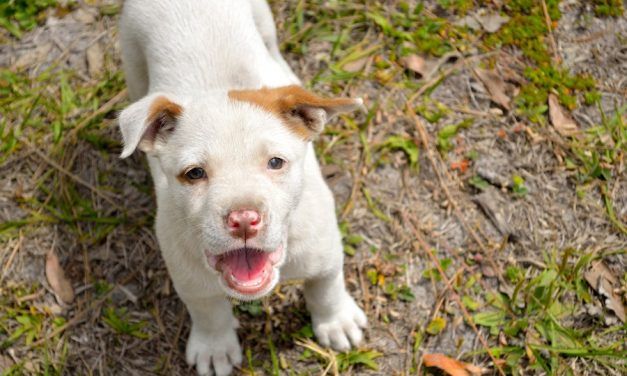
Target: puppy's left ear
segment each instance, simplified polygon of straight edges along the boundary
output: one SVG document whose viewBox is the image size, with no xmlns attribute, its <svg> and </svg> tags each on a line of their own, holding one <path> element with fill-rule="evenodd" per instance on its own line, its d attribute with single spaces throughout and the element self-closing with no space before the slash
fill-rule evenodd
<svg viewBox="0 0 627 376">
<path fill-rule="evenodd" d="M 229 97 L 234 100 L 245 101 L 258 106 L 280 117 L 293 131 L 306 140 L 311 140 L 322 131 L 326 123 L 336 115 L 356 110 L 364 107 L 362 98 L 323 98 L 306 90 L 299 86 L 294 85 L 276 88 L 265 88 L 258 90 L 235 90 L 229 92 Z"/>
<path fill-rule="evenodd" d="M 159 147 L 165 143 L 168 137 L 175 129 L 179 118 L 182 114 L 183 108 L 172 100 L 168 94 L 160 93 L 156 93 L 145 97 L 131 105 L 121 112 L 119 118 L 119 125 L 124 141 L 124 147 L 120 157 L 125 158 L 131 155 L 135 149 L 139 149 L 149 154 L 157 151 Z"/>
</svg>

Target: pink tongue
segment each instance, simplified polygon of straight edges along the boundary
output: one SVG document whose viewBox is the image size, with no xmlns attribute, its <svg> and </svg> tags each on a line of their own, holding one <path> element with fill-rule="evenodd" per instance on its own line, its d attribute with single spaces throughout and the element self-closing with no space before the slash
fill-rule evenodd
<svg viewBox="0 0 627 376">
<path fill-rule="evenodd" d="M 227 254 L 221 259 L 223 267 L 228 271 L 238 280 L 244 282 L 255 280 L 261 275 L 266 265 L 269 261 L 269 253 L 255 250 L 241 249 Z"/>
</svg>

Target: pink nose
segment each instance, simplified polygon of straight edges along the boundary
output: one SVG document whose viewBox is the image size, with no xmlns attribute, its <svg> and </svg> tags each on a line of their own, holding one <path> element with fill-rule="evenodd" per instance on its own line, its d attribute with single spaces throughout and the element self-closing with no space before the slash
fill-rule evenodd
<svg viewBox="0 0 627 376">
<path fill-rule="evenodd" d="M 259 213 L 254 210 L 236 210 L 228 214 L 227 221 L 227 225 L 231 235 L 237 238 L 244 238 L 249 239 L 255 237 L 262 226 L 262 219 Z"/>
</svg>

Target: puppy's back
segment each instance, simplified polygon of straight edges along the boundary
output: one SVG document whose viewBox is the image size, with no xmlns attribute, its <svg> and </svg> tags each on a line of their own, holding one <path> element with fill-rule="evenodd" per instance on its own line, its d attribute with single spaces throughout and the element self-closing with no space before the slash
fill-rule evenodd
<svg viewBox="0 0 627 376">
<path fill-rule="evenodd" d="M 250 88 L 264 86 L 274 86 L 291 83 L 277 63 L 272 59 L 255 25 L 251 5 L 248 0 L 126 0 L 120 23 L 120 36 L 124 69 L 127 75 L 131 96 L 142 96 L 152 91 L 185 92 L 221 88 Z"/>
</svg>

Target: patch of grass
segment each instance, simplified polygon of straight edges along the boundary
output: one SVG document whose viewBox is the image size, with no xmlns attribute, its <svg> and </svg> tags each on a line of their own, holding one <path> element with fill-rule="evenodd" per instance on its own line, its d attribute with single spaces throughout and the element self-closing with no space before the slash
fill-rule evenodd
<svg viewBox="0 0 627 376">
<path fill-rule="evenodd" d="M 453 143 L 452 139 L 456 136 L 461 129 L 468 128 L 474 123 L 474 119 L 470 118 L 456 124 L 447 125 L 443 127 L 438 131 L 436 143 L 438 148 L 440 152 L 445 153 L 453 149 Z"/>
<path fill-rule="evenodd" d="M 32 79 L 26 72 L 13 72 L 7 69 L 0 69 L 0 105 L 5 110 L 0 129 L 0 149 L 3 153 L 0 158 L 0 164 L 13 152 L 17 151 L 21 146 L 17 139 L 23 135 L 35 144 L 52 136 L 53 144 L 60 144 L 66 133 L 124 88 L 124 82 L 121 72 L 107 73 L 101 82 L 94 84 L 86 84 L 70 71 L 59 71 L 51 68 Z M 96 142 L 96 131 L 105 129 L 101 122 L 103 115 L 94 118 L 83 128 L 92 132 L 90 136 L 92 142 Z"/>
<path fill-rule="evenodd" d="M 55 316 L 47 305 L 33 304 L 32 297 L 36 296 L 41 287 L 37 284 L 29 286 L 3 281 L 0 288 L 0 353 L 5 353 L 8 348 L 18 348 L 23 345 L 31 346 L 52 331 L 66 324 L 66 319 L 61 316 Z M 12 366 L 2 370 L 2 375 L 44 374 L 51 375 L 59 375 L 63 373 L 68 352 L 67 343 L 59 336 L 55 336 L 50 340 L 56 346 L 34 346 L 31 350 L 31 356 L 20 361 Z"/>
<path fill-rule="evenodd" d="M 261 301 L 257 300 L 256 301 L 244 302 L 238 302 L 236 306 L 237 310 L 241 312 L 246 312 L 251 315 L 256 317 L 260 316 L 264 313 L 263 308 Z"/>
<path fill-rule="evenodd" d="M 344 245 L 344 253 L 349 256 L 354 256 L 357 251 L 358 246 L 365 240 L 361 235 L 353 233 L 351 231 L 349 222 L 345 221 L 341 221 L 339 224 L 340 232 L 342 236 L 342 242 Z"/>
<path fill-rule="evenodd" d="M 72 72 L 55 70 L 53 66 L 36 77 L 31 77 L 25 72 L 15 72 L 0 68 L 0 105 L 6 110 L 0 124 L 0 164 L 28 146 L 23 140 L 47 154 L 51 160 L 71 171 L 72 167 L 68 161 L 67 147 L 76 143 L 76 137 L 86 139 L 93 145 L 107 145 L 107 152 L 120 147 L 119 141 L 112 141 L 107 135 L 109 128 L 102 120 L 106 113 L 86 121 L 95 110 L 122 90 L 124 84 L 121 73 L 106 73 L 102 81 L 95 83 L 85 83 Z M 90 194 L 86 195 L 83 187 L 78 187 L 76 182 L 54 169 L 50 169 L 41 175 L 36 183 L 38 194 L 15 198 L 22 209 L 28 216 L 0 225 L 0 233 L 27 226 L 43 223 L 64 223 L 83 242 L 92 244 L 101 241 L 118 225 L 127 221 L 123 215 L 112 215 L 94 207 L 95 203 Z M 107 191 L 108 172 L 104 170 L 99 172 L 98 190 Z M 69 136 L 79 123 L 84 128 L 75 135 Z"/>
<path fill-rule="evenodd" d="M 447 322 L 445 321 L 447 320 L 442 317 L 435 317 L 427 326 L 425 330 L 428 334 L 432 335 L 436 335 L 443 331 L 446 327 Z"/>
<path fill-rule="evenodd" d="M 366 200 L 367 205 L 369 209 L 372 213 L 374 215 L 381 220 L 385 222 L 389 222 L 391 221 L 390 217 L 381 211 L 379 207 L 381 206 L 378 201 L 372 196 L 369 189 L 363 186 L 362 192 Z"/>
<path fill-rule="evenodd" d="M 23 32 L 32 30 L 45 19 L 45 10 L 52 7 L 59 7 L 58 0 L 5 0 L 0 5 L 0 27 L 4 28 L 17 38 L 21 37 Z M 74 2 L 68 2 L 68 7 Z M 59 10 L 63 12 L 65 10 L 61 8 Z"/>
<path fill-rule="evenodd" d="M 429 15 L 424 12 L 423 5 L 419 2 L 413 12 L 414 16 L 414 22 L 418 22 L 420 26 L 416 30 L 413 34 L 413 41 L 415 44 L 418 52 L 439 57 L 449 52 L 456 51 L 465 51 L 468 47 L 467 35 L 465 29 L 450 24 L 447 20 Z"/>
<path fill-rule="evenodd" d="M 271 369 L 269 370 L 271 375 L 276 376 L 280 375 L 279 361 L 279 357 L 278 357 L 276 349 L 271 336 L 268 336 L 268 346 L 270 351 L 271 363 Z"/>
<path fill-rule="evenodd" d="M 446 19 L 435 17 L 424 10 L 424 6 L 420 2 L 414 7 L 403 1 L 393 5 L 375 3 L 361 4 L 345 0 L 341 0 L 327 3 L 299 1 L 287 22 L 291 37 L 283 42 L 285 49 L 289 52 L 304 56 L 308 51 L 310 42 L 318 43 L 325 41 L 332 44 L 332 50 L 323 59 L 330 69 L 323 69 L 311 80 L 310 85 L 315 85 L 320 82 L 329 83 L 333 92 L 340 92 L 356 77 L 363 77 L 363 72 L 348 72 L 341 68 L 348 63 L 367 56 L 374 56 L 373 63 L 374 68 L 366 79 L 374 79 L 381 84 L 391 84 L 402 85 L 412 89 L 418 87 L 413 80 L 396 80 L 403 70 L 398 63 L 399 58 L 411 54 L 417 53 L 441 56 L 454 50 L 465 51 L 468 45 L 464 29 L 450 24 Z M 383 40 L 375 40 L 369 30 L 380 32 Z M 341 24 L 341 31 L 336 27 Z"/>
<path fill-rule="evenodd" d="M 577 320 L 580 306 L 592 300 L 584 280 L 583 271 L 594 258 L 593 253 L 581 253 L 571 248 L 561 252 L 554 252 L 545 255 L 545 267 L 538 270 L 522 268 L 516 264 L 507 267 L 505 277 L 512 286 L 500 293 L 490 292 L 484 293 L 485 307 L 474 314 L 473 321 L 478 325 L 488 328 L 490 336 L 501 339 L 502 345 L 492 348 L 495 355 L 504 358 L 507 369 L 513 374 L 520 374 L 533 371 L 551 374 L 562 374 L 571 368 L 569 358 L 574 357 L 585 358 L 589 361 L 602 363 L 606 367 L 620 369 L 620 364 L 608 362 L 609 359 L 624 358 L 626 354 L 622 342 L 613 342 L 603 326 L 596 323 Z M 615 330 L 625 330 L 617 326 Z"/>
<path fill-rule="evenodd" d="M 129 318 L 126 308 L 121 308 L 117 309 L 113 307 L 106 307 L 103 311 L 102 318 L 103 322 L 117 333 L 120 334 L 129 335 L 141 339 L 149 339 L 149 334 L 141 330 L 148 324 L 143 321 L 134 321 Z"/>
<path fill-rule="evenodd" d="M 520 176 L 516 174 L 512 176 L 512 191 L 516 197 L 520 198 L 524 197 L 528 193 L 528 189 L 525 184 L 525 180 Z"/>
<path fill-rule="evenodd" d="M 504 12 L 511 17 L 510 21 L 505 24 L 496 32 L 485 37 L 484 42 L 486 47 L 493 47 L 514 46 L 520 49 L 527 58 L 531 59 L 535 64 L 547 66 L 551 64 L 551 57 L 547 48 L 546 37 L 548 31 L 542 7 L 541 2 L 533 0 L 509 0 L 504 3 Z M 546 3 L 548 12 L 552 21 L 557 21 L 562 17 L 558 7 L 559 0 L 548 0 Z"/>
<path fill-rule="evenodd" d="M 470 0 L 437 0 L 438 5 L 447 10 L 463 15 L 467 13 L 475 6 L 474 1 Z"/>
<path fill-rule="evenodd" d="M 431 279 L 438 282 L 442 281 L 442 276 L 440 273 L 438 268 L 434 266 L 435 267 L 425 269 L 422 275 L 423 278 Z M 444 258 L 438 261 L 441 268 L 445 273 L 452 264 L 452 258 Z"/>
<path fill-rule="evenodd" d="M 39 313 L 13 311 L 10 314 L 12 319 L 14 319 L 17 326 L 13 332 L 3 341 L 0 347 L 5 348 L 18 340 L 23 338 L 24 342 L 28 345 L 32 343 L 40 336 L 43 331 L 43 325 L 45 320 L 45 316 Z"/>
<path fill-rule="evenodd" d="M 586 186 L 598 185 L 601 192 L 609 219 L 618 231 L 627 234 L 627 225 L 623 223 L 616 217 L 608 190 L 609 183 L 625 174 L 624 160 L 627 147 L 627 125 L 624 120 L 627 113 L 627 105 L 615 110 L 611 116 L 607 116 L 602 111 L 602 120 L 600 125 L 588 128 L 580 137 L 573 138 L 569 144 L 569 155 L 566 161 L 566 167 L 576 171 L 574 183 L 579 187 L 577 191 L 579 196 L 583 198 Z"/>
<path fill-rule="evenodd" d="M 4 337 L 0 343 L 0 349 L 5 349 L 12 345 L 18 341 L 23 341 L 26 345 L 30 344 L 44 335 L 50 323 L 54 328 L 64 324 L 65 320 L 61 317 L 52 317 L 49 323 L 50 314 L 41 309 L 32 306 L 21 298 L 32 296 L 36 293 L 39 287 L 35 285 L 27 287 L 10 282 L 5 284 L 0 290 L 0 332 Z"/>
<path fill-rule="evenodd" d="M 389 282 L 384 285 L 384 293 L 393 300 L 398 300 L 406 302 L 411 302 L 415 300 L 415 297 L 410 288 L 410 287 L 404 284 L 402 285 L 398 285 L 395 283 Z"/>
<path fill-rule="evenodd" d="M 481 191 L 485 190 L 486 189 L 490 186 L 490 185 L 491 184 L 481 177 L 477 175 L 475 175 L 470 178 L 469 177 L 468 183 L 475 188 Z"/>
<path fill-rule="evenodd" d="M 417 145 L 412 139 L 398 135 L 394 135 L 387 138 L 381 145 L 379 149 L 383 151 L 389 150 L 394 151 L 402 151 L 406 156 L 409 163 L 410 168 L 416 170 L 418 167 L 419 150 Z"/>
<path fill-rule="evenodd" d="M 423 103 L 419 105 L 415 109 L 416 113 L 423 117 L 426 120 L 431 123 L 436 123 L 447 116 L 451 112 L 443 103 L 431 99 L 427 97 L 423 99 Z"/>
<path fill-rule="evenodd" d="M 296 332 L 291 334 L 293 338 L 309 339 L 313 339 L 315 335 L 314 334 L 313 329 L 311 323 L 308 323 L 301 328 Z"/>
<path fill-rule="evenodd" d="M 606 181 L 619 176 L 624 170 L 622 163 L 627 147 L 627 125 L 624 118 L 627 113 L 627 105 L 617 108 L 609 117 L 602 111 L 602 120 L 600 125 L 586 129 L 581 137 L 573 138 L 570 142 L 571 155 L 566 165 L 578 171 L 577 178 L 579 184 L 586 184 L 596 179 Z"/>
<path fill-rule="evenodd" d="M 602 17 L 621 17 L 624 13 L 624 7 L 623 0 L 593 0 L 595 15 Z"/>
<path fill-rule="evenodd" d="M 344 372 L 352 370 L 354 371 L 365 368 L 373 370 L 378 370 L 378 366 L 376 359 L 384 355 L 376 350 L 360 349 L 353 349 L 349 351 L 341 353 L 337 353 L 324 349 L 310 339 L 297 339 L 295 343 L 304 348 L 299 360 L 317 360 L 324 369 L 326 369 L 325 374 L 331 369 L 333 373 Z"/>
<path fill-rule="evenodd" d="M 373 370 L 378 370 L 378 366 L 375 360 L 383 355 L 383 354 L 375 350 L 352 350 L 345 353 L 341 353 L 336 356 L 338 367 L 338 371 L 343 372 L 347 371 L 349 368 L 361 366 Z"/>
<path fill-rule="evenodd" d="M 582 93 L 583 102 L 587 105 L 591 105 L 598 102 L 600 95 L 595 87 L 595 82 L 591 77 L 582 75 L 572 75 L 566 69 L 558 68 L 548 65 L 537 67 L 529 67 L 525 69 L 524 75 L 528 82 L 522 86 L 519 94 L 514 101 L 517 108 L 517 113 L 529 119 L 530 121 L 541 124 L 546 124 L 547 107 L 548 94 L 552 92 L 556 93 L 561 104 L 570 110 L 572 110 L 578 107 L 578 101 L 576 93 Z"/>
<path fill-rule="evenodd" d="M 535 123 L 544 124 L 548 108 L 546 104 L 549 92 L 556 92 L 561 104 L 571 110 L 577 107 L 577 95 L 580 94 L 585 104 L 589 105 L 597 102 L 600 97 L 595 87 L 595 82 L 591 77 L 583 75 L 573 75 L 568 70 L 561 68 L 554 63 L 549 48 L 549 31 L 540 1 L 524 0 L 511 0 L 504 3 L 504 11 L 512 18 L 496 32 L 483 38 L 484 46 L 489 49 L 504 47 L 515 47 L 521 50 L 523 54 L 532 64 L 524 70 L 524 77 L 528 80 L 521 88 L 519 93 L 515 100 L 516 112 Z M 546 0 L 548 14 L 554 25 L 562 17 L 558 7 L 559 0 Z"/>
</svg>

